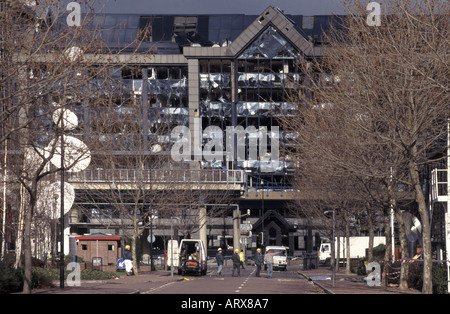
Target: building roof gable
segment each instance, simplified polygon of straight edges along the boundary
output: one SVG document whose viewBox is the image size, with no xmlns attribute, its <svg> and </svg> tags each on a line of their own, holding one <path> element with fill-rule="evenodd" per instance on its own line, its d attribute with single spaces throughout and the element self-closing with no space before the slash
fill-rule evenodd
<svg viewBox="0 0 450 314">
<path fill-rule="evenodd" d="M 184 55 L 187 57 L 228 57 L 233 58 L 238 56 L 262 34 L 267 28 L 272 27 L 298 51 L 305 55 L 313 55 L 313 43 L 307 40 L 295 27 L 295 22 L 282 13 L 279 9 L 269 6 L 266 10 L 253 21 L 229 46 L 223 47 L 184 47 Z"/>
<path fill-rule="evenodd" d="M 292 45 L 299 51 L 306 55 L 310 55 L 313 50 L 313 45 L 295 29 L 295 23 L 280 11 L 279 9 L 269 6 L 258 18 L 237 37 L 235 41 L 232 42 L 229 48 L 232 55 L 237 55 L 241 52 L 261 33 L 267 29 L 270 25 L 276 28 L 284 38 L 291 42 Z"/>
</svg>

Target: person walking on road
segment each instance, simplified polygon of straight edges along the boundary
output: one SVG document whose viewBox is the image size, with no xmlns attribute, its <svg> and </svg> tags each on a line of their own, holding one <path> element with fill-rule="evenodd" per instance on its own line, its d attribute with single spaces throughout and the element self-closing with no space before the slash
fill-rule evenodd
<svg viewBox="0 0 450 314">
<path fill-rule="evenodd" d="M 219 247 L 218 252 L 216 255 L 216 260 L 218 267 L 217 271 L 216 276 L 219 277 L 223 278 L 222 274 L 221 274 L 223 266 L 224 260 L 224 258 L 222 254 L 222 249 L 220 248 Z"/>
<path fill-rule="evenodd" d="M 263 258 L 261 253 L 261 249 L 259 247 L 256 251 L 255 260 L 255 264 L 257 268 L 256 271 L 256 277 L 260 277 L 261 266 L 263 261 Z"/>
<path fill-rule="evenodd" d="M 244 266 L 245 258 L 243 250 L 241 250 L 240 254 L 239 252 L 240 262 L 240 266 L 243 268 L 241 269 L 245 269 Z"/>
<path fill-rule="evenodd" d="M 235 270 L 237 270 L 237 276 L 240 277 L 240 260 L 239 251 L 240 250 L 236 249 L 234 254 L 232 255 L 233 269 L 232 273 L 232 277 L 235 277 Z"/>
<path fill-rule="evenodd" d="M 266 253 L 264 257 L 264 262 L 266 263 L 267 267 L 267 274 L 266 278 L 272 278 L 273 270 L 273 258 L 274 254 L 270 252 L 272 251 L 269 248 Z"/>
</svg>

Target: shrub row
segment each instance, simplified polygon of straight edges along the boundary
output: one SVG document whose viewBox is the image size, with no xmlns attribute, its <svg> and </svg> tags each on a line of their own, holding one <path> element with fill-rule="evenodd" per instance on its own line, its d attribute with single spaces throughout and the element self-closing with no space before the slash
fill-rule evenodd
<svg viewBox="0 0 450 314">
<path fill-rule="evenodd" d="M 23 269 L 19 268 L 17 269 L 0 265 L 0 294 L 19 292 L 23 290 L 23 278 L 24 274 Z M 36 267 L 32 271 L 32 289 L 44 288 L 53 286 L 53 280 L 59 280 L 59 269 L 51 269 Z M 110 272 L 103 272 L 89 269 L 81 270 L 81 280 L 105 280 L 125 275 L 124 273 Z M 65 270 L 65 278 L 72 272 L 69 270 Z"/>
</svg>

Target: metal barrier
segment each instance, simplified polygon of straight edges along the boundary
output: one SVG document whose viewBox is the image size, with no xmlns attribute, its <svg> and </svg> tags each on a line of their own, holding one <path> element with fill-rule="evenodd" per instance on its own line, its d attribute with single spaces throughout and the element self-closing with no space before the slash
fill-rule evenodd
<svg viewBox="0 0 450 314">
<path fill-rule="evenodd" d="M 80 172 L 67 173 L 69 183 L 70 182 L 92 183 L 97 182 L 110 182 L 125 183 L 129 182 L 160 183 L 184 183 L 188 182 L 195 183 L 229 183 L 244 184 L 244 175 L 243 170 L 181 170 L 177 169 L 171 170 L 147 169 L 140 170 L 128 169 L 87 169 Z"/>
</svg>

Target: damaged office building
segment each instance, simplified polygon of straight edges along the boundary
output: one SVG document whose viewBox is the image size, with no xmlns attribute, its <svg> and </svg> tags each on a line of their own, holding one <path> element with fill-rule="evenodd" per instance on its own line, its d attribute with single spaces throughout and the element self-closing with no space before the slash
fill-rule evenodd
<svg viewBox="0 0 450 314">
<path fill-rule="evenodd" d="M 75 188 L 76 196 L 69 220 L 71 236 L 100 233 L 122 235 L 124 231 L 103 221 L 107 215 L 98 208 L 107 209 L 110 205 L 113 192 L 108 203 L 104 196 L 110 189 L 104 183 L 112 175 L 115 189 L 129 188 L 138 175 L 157 182 L 160 189 L 179 188 L 190 180 L 199 180 L 204 184 L 199 190 L 216 190 L 217 197 L 204 197 L 201 192 L 196 200 L 207 213 L 215 211 L 221 214 L 200 217 L 200 227 L 188 236 L 202 239 L 210 252 L 222 247 L 229 249 L 239 247 L 253 253 L 258 246 L 281 245 L 288 247 L 290 256 L 297 256 L 317 249 L 320 244 L 319 232 L 311 227 L 305 218 L 291 209 L 289 203 L 293 197 L 293 189 L 289 183 L 294 171 L 291 159 L 281 153 L 273 159 L 271 144 L 285 142 L 296 135 L 281 129 L 278 117 L 297 113 L 297 106 L 288 100 L 290 92 L 303 86 L 304 75 L 298 63 L 299 58 L 313 58 L 322 55 L 323 33 L 331 26 L 332 16 L 315 16 L 289 15 L 274 7 L 269 7 L 259 15 L 226 14 L 185 16 L 176 15 L 102 14 L 94 15 L 92 27 L 101 27 L 102 38 L 108 46 L 108 56 L 104 59 L 114 63 L 114 58 L 125 60 L 130 56 L 129 66 L 117 68 L 113 75 L 114 83 L 108 90 L 115 94 L 117 104 L 116 115 L 118 121 L 125 121 L 127 114 L 137 108 L 132 104 L 141 103 L 146 122 L 139 129 L 145 141 L 149 141 L 158 125 L 170 123 L 167 135 L 157 134 L 158 145 L 153 144 L 149 151 L 168 154 L 174 141 L 169 132 L 176 126 L 191 130 L 191 156 L 169 185 L 164 180 L 167 171 L 151 169 L 126 169 L 99 167 L 93 164 L 83 171 L 68 174 L 68 182 Z M 169 237 L 189 235 L 176 232 L 176 223 L 190 215 L 189 210 L 182 210 L 179 217 L 165 217 L 157 206 L 142 226 L 140 249 L 143 254 L 156 254 L 165 249 Z M 264 133 L 269 149 L 251 159 L 250 143 L 252 139 L 247 137 L 242 140 L 231 139 L 236 153 L 213 159 L 196 158 L 213 139 L 226 139 L 226 130 L 231 127 L 252 130 L 251 135 L 259 139 Z M 87 132 L 98 121 L 113 121 L 111 117 L 102 116 L 101 108 L 93 109 L 82 104 L 74 110 Z M 120 138 L 121 126 L 117 127 L 114 151 L 125 156 L 131 154 L 126 139 Z M 251 232 L 239 233 L 239 225 L 245 223 L 252 224 Z M 89 189 L 98 191 L 100 197 L 81 198 Z M 235 156 L 243 146 L 244 157 L 239 159 Z M 129 47 L 137 38 L 141 39 L 138 47 Z M 140 50 L 150 50 L 151 54 L 135 53 Z M 201 130 L 196 131 L 194 125 L 200 125 Z"/>
</svg>

